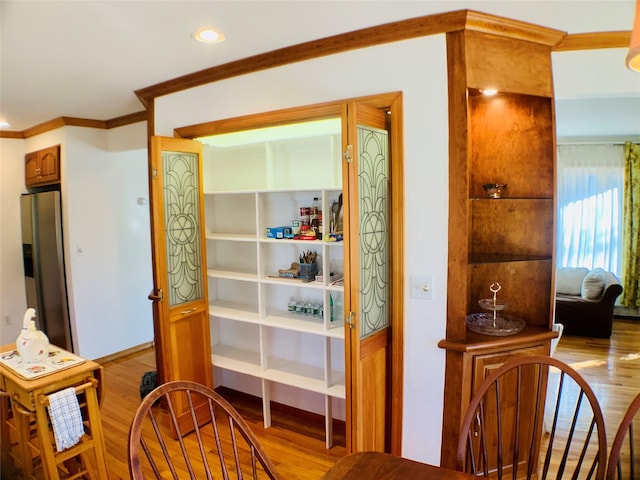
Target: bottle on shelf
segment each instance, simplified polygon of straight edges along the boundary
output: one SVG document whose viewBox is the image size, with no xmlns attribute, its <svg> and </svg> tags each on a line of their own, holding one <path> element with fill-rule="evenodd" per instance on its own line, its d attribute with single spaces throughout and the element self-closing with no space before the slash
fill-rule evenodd
<svg viewBox="0 0 640 480">
<path fill-rule="evenodd" d="M 333 322 L 334 320 L 334 303 L 332 295 L 330 294 L 329 300 L 330 299 L 329 305 L 330 309 L 330 321 Z"/>
<path fill-rule="evenodd" d="M 310 211 L 310 226 L 317 239 L 321 239 L 320 226 L 320 217 L 321 213 L 319 201 L 318 197 L 314 197 L 312 205 Z"/>
<path fill-rule="evenodd" d="M 304 227 L 306 226 L 308 227 L 310 223 L 310 214 L 311 210 L 310 207 L 301 207 L 300 210 L 300 227 Z"/>
</svg>

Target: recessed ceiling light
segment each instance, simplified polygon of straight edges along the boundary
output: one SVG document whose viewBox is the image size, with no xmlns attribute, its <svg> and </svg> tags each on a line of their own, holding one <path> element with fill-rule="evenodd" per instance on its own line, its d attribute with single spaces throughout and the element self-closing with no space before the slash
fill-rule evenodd
<svg viewBox="0 0 640 480">
<path fill-rule="evenodd" d="M 498 92 L 498 90 L 497 89 L 489 88 L 487 89 L 482 89 L 481 92 L 483 95 L 488 96 L 492 96 L 497 94 Z"/>
<path fill-rule="evenodd" d="M 193 36 L 194 39 L 200 42 L 209 44 L 218 43 L 224 41 L 225 37 L 221 32 L 219 32 L 211 27 L 203 27 L 194 33 Z"/>
<path fill-rule="evenodd" d="M 10 126 L 10 124 L 8 122 L 4 121 L 0 121 L 0 128 L 5 128 Z"/>
</svg>

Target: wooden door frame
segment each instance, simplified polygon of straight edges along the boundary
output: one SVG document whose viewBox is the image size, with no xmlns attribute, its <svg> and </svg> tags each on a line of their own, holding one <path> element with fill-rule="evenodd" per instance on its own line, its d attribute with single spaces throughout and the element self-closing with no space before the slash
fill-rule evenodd
<svg viewBox="0 0 640 480">
<path fill-rule="evenodd" d="M 402 455 L 402 435 L 403 401 L 397 402 L 396 399 L 403 399 L 404 359 L 404 182 L 403 139 L 403 96 L 401 91 L 341 100 L 248 115 L 192 125 L 174 129 L 174 137 L 193 138 L 255 128 L 274 126 L 303 121 L 308 121 L 342 116 L 342 106 L 347 102 L 357 102 L 387 111 L 390 115 L 389 125 L 391 162 L 390 171 L 391 180 L 390 185 L 391 207 L 390 225 L 391 233 L 390 241 L 391 285 L 390 300 L 391 356 L 388 360 L 391 374 L 391 382 L 389 396 L 393 405 L 389 419 L 389 443 L 391 454 Z"/>
</svg>

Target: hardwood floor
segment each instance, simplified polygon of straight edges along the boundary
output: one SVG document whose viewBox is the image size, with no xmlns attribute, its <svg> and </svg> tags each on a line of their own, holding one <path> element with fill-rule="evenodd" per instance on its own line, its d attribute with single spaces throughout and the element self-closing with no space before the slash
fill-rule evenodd
<svg viewBox="0 0 640 480">
<path fill-rule="evenodd" d="M 602 406 L 610 445 L 620 420 L 632 399 L 640 390 L 640 321 L 615 320 L 613 336 L 609 339 L 597 339 L 563 336 L 555 353 L 556 357 L 570 364 L 580 372 L 593 388 Z M 337 440 L 339 445 L 327 450 L 324 443 L 324 427 L 322 419 L 310 417 L 305 420 L 303 427 L 299 417 L 274 408 L 272 428 L 263 429 L 260 409 L 243 397 L 237 396 L 230 400 L 255 431 L 268 454 L 285 478 L 314 480 L 320 478 L 336 460 L 345 454 L 344 441 L 344 432 L 337 428 Z M 155 369 L 154 352 L 150 349 L 105 363 L 105 392 L 101 409 L 105 436 L 110 480 L 129 479 L 126 445 L 129 425 L 140 400 L 139 387 L 142 374 Z"/>
<path fill-rule="evenodd" d="M 607 438 L 609 448 L 619 424 L 633 398 L 640 392 L 640 321 L 615 319 L 612 336 L 608 339 L 602 339 L 562 336 L 554 356 L 572 366 L 585 378 L 596 394 L 604 415 Z"/>
<path fill-rule="evenodd" d="M 285 409 L 272 408 L 272 427 L 268 429 L 263 428 L 261 408 L 243 396 L 232 396 L 230 392 L 222 391 L 223 395 L 232 403 L 253 429 L 270 458 L 274 461 L 279 471 L 285 478 L 298 479 L 319 479 L 333 464 L 336 460 L 345 454 L 344 439 L 344 429 L 338 425 L 334 426 L 336 445 L 329 450 L 325 449 L 324 428 L 324 418 L 317 416 L 305 417 L 302 423 L 300 416 L 295 416 Z M 126 445 L 129 425 L 140 401 L 139 387 L 141 377 L 145 372 L 155 370 L 154 350 L 147 350 L 136 354 L 104 364 L 105 370 L 105 394 L 101 409 L 107 453 L 107 461 L 110 480 L 129 479 Z"/>
<path fill-rule="evenodd" d="M 555 353 L 556 357 L 570 364 L 580 372 L 593 388 L 602 407 L 607 429 L 608 444 L 610 445 L 622 416 L 632 399 L 640 390 L 640 321 L 626 320 L 615 320 L 612 338 L 608 339 L 598 339 L 563 336 Z M 285 478 L 317 480 L 345 451 L 344 446 L 335 446 L 329 450 L 325 450 L 323 426 L 320 422 L 303 430 L 298 421 L 285 415 L 274 415 L 274 426 L 265 430 L 262 425 L 261 412 L 247 403 L 237 399 L 233 403 L 252 426 L 269 454 Z M 117 360 L 105 365 L 107 387 L 102 411 L 111 479 L 128 479 L 126 439 L 129 424 L 139 400 L 139 381 L 142 373 L 155 369 L 153 351 L 147 351 L 129 358 Z"/>
</svg>

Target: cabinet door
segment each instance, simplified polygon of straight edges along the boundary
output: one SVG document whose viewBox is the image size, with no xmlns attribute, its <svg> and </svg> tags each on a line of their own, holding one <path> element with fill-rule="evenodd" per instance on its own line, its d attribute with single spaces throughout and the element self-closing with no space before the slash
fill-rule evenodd
<svg viewBox="0 0 640 480">
<path fill-rule="evenodd" d="M 527 355 L 547 355 L 548 351 L 546 345 L 539 345 L 514 351 L 513 350 L 474 356 L 473 367 L 472 394 L 487 376 L 500 367 L 506 362 L 516 356 Z"/>
<path fill-rule="evenodd" d="M 60 180 L 60 171 L 59 146 L 55 146 L 39 151 L 39 158 L 40 178 L 39 183 L 52 183 Z"/>
<path fill-rule="evenodd" d="M 514 374 L 513 378 L 505 377 L 501 383 L 499 391 L 502 415 L 501 429 L 504 433 L 518 428 L 522 431 L 533 431 L 534 421 L 538 423 L 536 431 L 540 432 L 544 411 L 544 402 L 539 412 L 535 412 L 535 398 L 521 398 L 520 402 L 516 402 L 516 379 Z M 544 344 L 522 349 L 474 356 L 473 392 L 475 391 L 485 378 L 509 360 L 517 356 L 530 355 L 547 355 L 547 349 Z M 518 449 L 514 449 L 514 445 L 503 445 L 504 456 L 512 455 L 513 451 L 525 452 L 532 447 L 523 435 Z M 484 413 L 487 418 L 493 418 L 497 415 L 495 401 L 485 401 L 484 406 Z M 489 444 L 497 443 L 497 432 L 488 430 L 495 427 L 490 425 L 485 433 Z M 521 382 L 531 382 L 531 392 L 537 391 L 537 380 L 524 374 Z M 505 458 L 504 465 L 514 465 L 514 458 Z M 495 465 L 496 458 L 489 458 L 489 465 Z M 525 471 L 526 465 L 522 464 L 518 471 Z M 495 455 L 495 449 L 491 449 L 490 455 Z M 511 438 L 511 434 L 505 434 L 504 438 Z M 535 444 L 533 448 L 538 449 L 540 444 Z M 523 462 L 524 458 L 519 458 L 518 462 Z M 477 439 L 481 438 L 480 432 L 478 432 Z M 542 386 L 544 392 L 547 386 Z M 520 409 L 515 411 L 518 404 Z"/>
<path fill-rule="evenodd" d="M 32 152 L 25 155 L 25 186 L 31 186 L 38 183 L 39 171 L 38 152 Z"/>
</svg>

